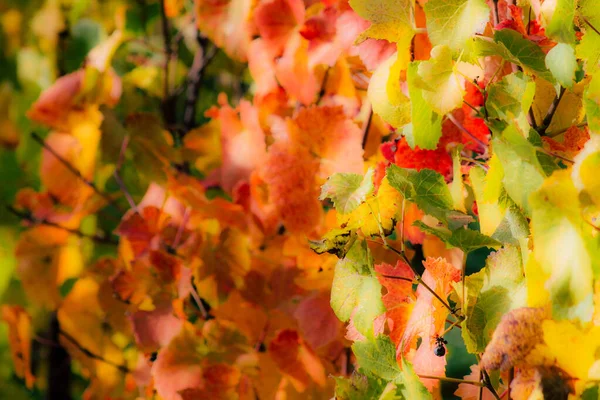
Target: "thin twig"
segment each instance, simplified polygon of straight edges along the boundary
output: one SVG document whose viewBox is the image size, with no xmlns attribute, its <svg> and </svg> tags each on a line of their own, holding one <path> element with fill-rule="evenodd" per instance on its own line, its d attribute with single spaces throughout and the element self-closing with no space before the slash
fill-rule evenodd
<svg viewBox="0 0 600 400">
<path fill-rule="evenodd" d="M 412 270 L 415 275 L 415 279 L 417 283 L 421 285 L 433 295 L 444 307 L 448 309 L 451 314 L 456 318 L 462 321 L 465 318 L 461 315 L 457 314 L 456 310 L 455 310 L 432 289 L 428 284 L 424 282 L 420 274 L 415 270 L 410 262 L 404 253 L 395 248 L 384 241 L 383 246 L 399 255 L 403 260 Z"/>
<path fill-rule="evenodd" d="M 498 4 L 498 0 L 493 0 L 494 6 L 493 13 L 494 23 L 494 27 L 499 24 L 499 13 Z"/>
<path fill-rule="evenodd" d="M 99 243 L 117 245 L 119 242 L 109 237 L 95 234 L 93 235 L 87 234 L 77 229 L 71 228 L 66 227 L 52 221 L 49 221 L 45 219 L 41 219 L 35 218 L 32 214 L 25 212 L 18 211 L 18 210 L 10 205 L 6 206 L 7 210 L 22 220 L 28 221 L 30 223 L 34 225 L 43 225 L 52 227 L 66 231 L 79 237 L 89 239 Z"/>
<path fill-rule="evenodd" d="M 513 366 L 509 371 L 508 382 L 506 392 L 507 390 L 507 399 L 510 400 L 511 398 L 511 384 L 514 379 L 515 375 L 515 370 Z"/>
<path fill-rule="evenodd" d="M 108 360 L 84 347 L 74 338 L 69 334 L 62 330 L 61 329 L 59 333 L 75 346 L 76 348 L 87 356 L 96 360 L 100 361 L 104 363 L 112 366 L 116 368 L 120 371 L 124 373 L 128 373 L 132 371 L 126 366 L 116 363 L 112 361 Z"/>
<path fill-rule="evenodd" d="M 315 102 L 315 104 L 317 104 L 321 101 L 324 96 L 326 92 L 326 86 L 330 70 L 330 67 L 328 67 L 325 72 L 321 83 L 321 87 L 317 98 Z"/>
<path fill-rule="evenodd" d="M 110 195 L 99 190 L 95 183 L 89 180 L 82 175 L 80 171 L 76 168 L 68 161 L 59 154 L 50 146 L 36 133 L 32 131 L 31 135 L 34 140 L 39 144 L 47 151 L 51 154 L 72 173 L 86 185 L 91 188 L 94 192 L 105 200 L 110 204 L 115 207 L 118 211 L 123 212 L 120 208 L 110 196 Z"/>
<path fill-rule="evenodd" d="M 165 54 L 163 90 L 162 109 L 163 117 L 167 126 L 175 124 L 176 120 L 176 106 L 175 99 L 171 93 L 170 78 L 170 66 L 173 56 L 173 50 L 171 44 L 171 35 L 169 21 L 165 9 L 165 0 L 160 0 L 160 12 L 162 28 L 163 45 Z"/>
<path fill-rule="evenodd" d="M 482 147 L 484 151 L 487 150 L 487 145 L 468 130 L 451 114 L 446 114 L 447 118 L 461 131 L 468 136 Z"/>
<path fill-rule="evenodd" d="M 208 320 L 209 318 L 209 314 L 205 307 L 204 306 L 200 297 L 195 287 L 195 285 L 192 285 L 191 291 L 191 295 L 194 300 L 196 303 L 204 320 Z"/>
<path fill-rule="evenodd" d="M 600 35 L 600 31 L 594 27 L 591 23 L 587 18 L 580 14 L 580 16 L 585 23 L 594 31 L 595 31 L 596 34 Z"/>
<path fill-rule="evenodd" d="M 404 231 L 405 211 L 405 198 L 403 198 L 402 201 L 401 211 L 400 230 L 400 236 L 401 250 L 404 254 L 405 251 L 404 236 Z"/>
<path fill-rule="evenodd" d="M 172 50 L 171 43 L 170 30 L 168 18 L 166 14 L 165 7 L 165 0 L 160 0 L 160 11 L 162 27 L 162 31 L 163 41 L 165 56 L 164 73 L 163 92 L 164 99 L 166 99 L 170 96 L 169 77 L 169 73 Z"/>
<path fill-rule="evenodd" d="M 122 167 L 125 157 L 126 150 L 128 146 L 130 140 L 129 135 L 126 135 L 123 140 L 122 143 L 116 167 L 117 172 Z"/>
<path fill-rule="evenodd" d="M 533 105 L 529 108 L 528 112 L 528 116 L 530 121 L 530 125 L 536 130 L 538 129 L 537 122 L 536 124 L 535 116 L 533 110 Z"/>
<path fill-rule="evenodd" d="M 481 369 L 481 371 L 483 375 L 483 380 L 485 384 L 485 386 L 492 394 L 495 398 L 495 399 L 500 400 L 500 398 L 496 391 L 491 382 L 491 380 L 486 370 L 485 369 Z"/>
<path fill-rule="evenodd" d="M 470 103 L 463 99 L 463 104 L 467 105 L 470 108 L 476 112 L 478 116 L 481 115 L 480 109 L 479 111 L 475 106 L 474 106 L 470 104 Z"/>
<path fill-rule="evenodd" d="M 557 154 L 553 152 L 551 152 L 545 149 L 540 147 L 536 147 L 536 150 L 547 155 L 558 158 L 566 162 L 570 162 L 568 163 L 574 164 L 574 160 L 572 160 L 563 156 Z"/>
<path fill-rule="evenodd" d="M 368 135 L 372 122 L 373 115 L 373 111 L 372 106 L 370 106 L 369 113 L 366 121 L 365 122 L 363 129 L 363 135 L 362 148 L 365 149 L 366 143 L 367 145 Z"/>
<path fill-rule="evenodd" d="M 540 129 L 540 134 L 543 135 L 550 124 L 554 115 L 563 96 L 567 89 L 561 86 L 560 91 L 557 97 L 553 100 L 547 113 L 542 122 Z"/>
<path fill-rule="evenodd" d="M 379 274 L 379 276 L 383 277 L 383 278 L 395 280 L 400 280 L 412 283 L 415 283 L 415 280 L 410 278 L 396 276 L 383 274 Z"/>
<path fill-rule="evenodd" d="M 175 249 L 178 247 L 180 241 L 190 216 L 191 212 L 191 207 L 187 206 L 185 210 L 183 216 L 182 221 L 179 226 L 174 239 L 172 243 L 172 248 Z"/>
<path fill-rule="evenodd" d="M 131 208 L 137 213 L 139 211 L 135 202 L 133 198 L 127 189 L 124 183 L 120 177 L 119 172 L 123 162 L 125 155 L 126 150 L 129 142 L 129 137 L 128 135 L 124 137 L 120 150 L 117 167 L 113 173 L 113 177 L 119 186 Z"/>
<path fill-rule="evenodd" d="M 123 193 L 126 198 L 126 199 L 129 204 L 131 209 L 133 209 L 136 213 L 139 212 L 136 204 L 133 198 L 129 192 L 128 191 L 124 183 L 120 177 L 117 170 L 115 170 L 113 174 L 113 177 L 117 183 L 120 189 Z"/>
</svg>

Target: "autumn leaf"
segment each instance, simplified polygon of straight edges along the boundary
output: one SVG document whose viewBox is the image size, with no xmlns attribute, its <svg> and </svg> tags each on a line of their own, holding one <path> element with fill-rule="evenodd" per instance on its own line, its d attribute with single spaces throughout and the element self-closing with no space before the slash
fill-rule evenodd
<svg viewBox="0 0 600 400">
<path fill-rule="evenodd" d="M 31 389 L 33 386 L 35 378 L 31 371 L 31 353 L 30 349 L 32 337 L 32 324 L 30 315 L 20 306 L 2 305 L 2 319 L 9 327 L 9 340 L 12 360 L 15 367 L 15 372 L 19 378 L 24 379 L 27 387 Z"/>
</svg>

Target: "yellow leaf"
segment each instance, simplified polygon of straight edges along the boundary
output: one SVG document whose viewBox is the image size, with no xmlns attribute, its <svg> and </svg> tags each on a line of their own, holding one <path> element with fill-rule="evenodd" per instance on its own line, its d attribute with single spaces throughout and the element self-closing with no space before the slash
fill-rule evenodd
<svg viewBox="0 0 600 400">
<path fill-rule="evenodd" d="M 407 68 L 409 60 L 408 48 L 405 49 L 399 45 L 399 51 L 381 64 L 374 73 L 369 84 L 368 93 L 368 97 L 372 104 L 374 113 L 378 114 L 384 121 L 397 128 L 402 126 L 410 122 L 411 112 L 411 106 L 410 101 L 406 95 L 402 92 L 400 78 L 401 72 Z"/>
<path fill-rule="evenodd" d="M 379 235 L 381 228 L 384 232 L 388 232 L 393 228 L 394 220 L 401 208 L 402 200 L 401 194 L 390 185 L 386 176 L 382 181 L 377 193 L 368 197 L 367 200 L 351 213 L 346 215 L 338 214 L 338 221 L 342 224 L 347 224 L 347 228 L 360 228 L 363 234 L 367 236 Z"/>
<path fill-rule="evenodd" d="M 414 0 L 351 0 L 350 4 L 354 11 L 363 18 L 371 21 L 371 26 L 360 36 L 359 41 L 368 37 L 376 39 L 384 39 L 393 42 L 399 42 L 411 39 L 414 34 L 413 25 L 413 20 Z"/>
<path fill-rule="evenodd" d="M 578 327 L 571 321 L 565 320 L 561 321 L 547 320 L 542 323 L 544 343 L 545 341 L 549 359 L 555 360 L 556 365 L 573 378 L 584 380 L 588 377 L 588 372 L 590 368 L 595 361 L 597 352 L 600 347 L 600 327 L 595 326 L 588 329 L 582 329 Z"/>
</svg>

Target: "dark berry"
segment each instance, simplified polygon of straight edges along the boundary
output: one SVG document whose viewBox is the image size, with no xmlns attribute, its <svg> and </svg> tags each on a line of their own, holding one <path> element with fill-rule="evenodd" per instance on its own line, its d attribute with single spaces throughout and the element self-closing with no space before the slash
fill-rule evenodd
<svg viewBox="0 0 600 400">
<path fill-rule="evenodd" d="M 443 357 L 445 355 L 446 351 L 445 347 L 442 345 L 438 345 L 434 350 L 434 354 L 439 357 Z"/>
</svg>

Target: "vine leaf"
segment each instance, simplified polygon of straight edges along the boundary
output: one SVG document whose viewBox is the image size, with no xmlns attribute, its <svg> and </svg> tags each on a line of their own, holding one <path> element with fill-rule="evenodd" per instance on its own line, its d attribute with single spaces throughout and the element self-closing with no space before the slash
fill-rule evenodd
<svg viewBox="0 0 600 400">
<path fill-rule="evenodd" d="M 358 207 L 374 189 L 373 180 L 374 171 L 371 167 L 367 172 L 364 177 L 358 174 L 342 173 L 336 173 L 329 177 L 327 181 L 322 187 L 320 198 L 322 200 L 329 198 L 332 200 L 337 211 L 342 214 L 348 214 Z"/>
<path fill-rule="evenodd" d="M 374 331 L 373 320 L 385 312 L 381 296 L 381 285 L 374 273 L 371 255 L 365 241 L 356 241 L 346 256 L 337 262 L 331 292 L 331 304 L 332 308 L 339 319 L 346 323 L 352 317 L 354 325 L 359 332 L 368 338 L 374 338 Z"/>
<path fill-rule="evenodd" d="M 418 85 L 419 78 L 418 74 L 419 62 L 414 62 L 409 65 L 407 72 L 407 80 L 411 104 L 411 123 L 405 126 L 403 133 L 407 141 L 411 148 L 419 147 L 421 149 L 435 150 L 439 140 L 442 135 L 442 117 L 436 113 L 424 98 L 423 90 Z"/>
<path fill-rule="evenodd" d="M 427 28 L 430 39 L 434 45 L 447 45 L 453 50 L 460 50 L 467 40 L 470 37 L 475 33 L 481 33 L 489 19 L 489 8 L 484 0 L 432 0 L 427 2 L 424 8 L 427 19 Z"/>
<path fill-rule="evenodd" d="M 526 306 L 527 300 L 527 292 L 519 248 L 510 245 L 492 254 L 487 258 L 485 267 L 477 273 L 467 276 L 465 280 L 466 290 L 466 299 L 463 311 L 466 318 L 463 324 L 462 335 L 469 353 L 480 353 L 484 351 L 492 336 L 502 316 L 509 311 L 513 309 Z M 460 287 L 455 292 L 461 293 Z"/>
</svg>

